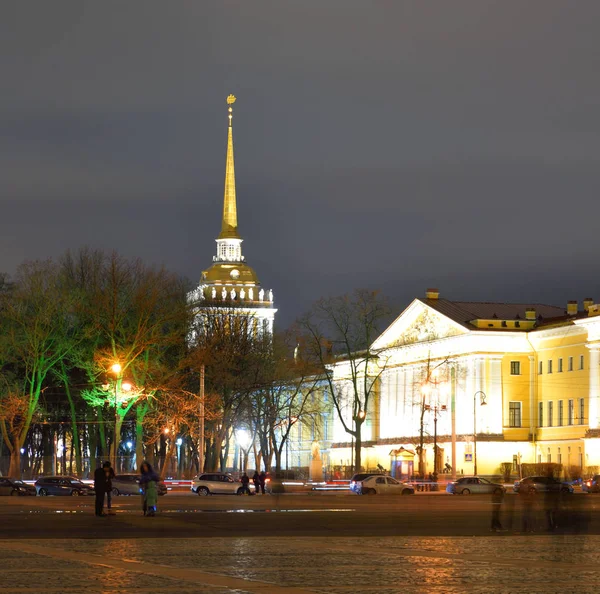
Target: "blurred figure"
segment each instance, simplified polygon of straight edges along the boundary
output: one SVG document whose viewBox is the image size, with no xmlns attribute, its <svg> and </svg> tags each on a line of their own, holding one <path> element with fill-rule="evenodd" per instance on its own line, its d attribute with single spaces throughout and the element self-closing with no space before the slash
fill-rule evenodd
<svg viewBox="0 0 600 594">
<path fill-rule="evenodd" d="M 557 517 L 559 512 L 561 495 L 560 485 L 548 485 L 548 489 L 544 492 L 544 509 L 547 522 L 547 531 L 554 531 L 557 527 Z"/>
<path fill-rule="evenodd" d="M 266 493 L 266 484 L 267 476 L 265 472 L 266 471 L 262 471 L 259 476 L 261 492 L 264 496 Z"/>
<path fill-rule="evenodd" d="M 501 509 L 503 502 L 505 494 L 503 490 L 497 489 L 492 494 L 492 499 L 491 501 L 492 505 L 491 530 L 496 532 L 503 531 L 503 528 L 501 522 Z"/>
<path fill-rule="evenodd" d="M 153 470 L 151 466 L 148 462 L 144 461 L 141 466 L 140 488 L 142 493 L 143 507 L 144 516 L 154 517 L 157 507 L 158 495 L 157 484 L 160 480 L 157 474 Z"/>
<path fill-rule="evenodd" d="M 535 515 L 534 508 L 536 496 L 535 491 L 531 489 L 524 489 L 518 493 L 521 498 L 523 508 L 522 521 L 522 531 L 531 533 L 535 531 Z"/>
<path fill-rule="evenodd" d="M 249 484 L 250 480 L 248 476 L 245 471 L 244 472 L 240 480 L 241 480 L 242 486 L 241 490 L 241 494 L 244 494 L 251 495 L 250 489 L 249 488 Z"/>
<path fill-rule="evenodd" d="M 259 494 L 260 492 L 260 476 L 257 470 L 255 472 L 252 479 L 255 489 L 255 494 Z"/>
<path fill-rule="evenodd" d="M 101 517 L 106 515 L 104 512 L 104 502 L 106 490 L 106 476 L 104 466 L 99 466 L 94 473 L 95 506 L 95 515 Z"/>
<path fill-rule="evenodd" d="M 112 480 L 115 476 L 115 473 L 109 461 L 107 461 L 103 464 L 103 468 L 105 475 L 106 486 L 105 484 L 107 507 L 107 514 L 113 514 L 111 507 L 112 507 Z"/>
</svg>

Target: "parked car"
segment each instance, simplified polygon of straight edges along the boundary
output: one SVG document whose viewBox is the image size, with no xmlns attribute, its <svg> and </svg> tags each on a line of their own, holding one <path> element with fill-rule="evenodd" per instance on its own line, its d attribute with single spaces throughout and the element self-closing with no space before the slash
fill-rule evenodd
<svg viewBox="0 0 600 594">
<path fill-rule="evenodd" d="M 506 488 L 501 484 L 492 482 L 484 478 L 475 476 L 471 477 L 463 477 L 447 485 L 446 492 L 452 494 L 460 494 L 464 495 L 475 494 L 488 494 L 506 492 Z"/>
<path fill-rule="evenodd" d="M 564 493 L 573 493 L 574 491 L 573 486 L 566 482 L 561 481 L 552 477 L 544 476 L 531 476 L 515 482 L 513 489 L 516 493 L 521 493 L 525 492 L 530 493 L 542 493 L 550 491 L 558 491 Z"/>
<path fill-rule="evenodd" d="M 215 472 L 213 473 L 207 473 L 194 477 L 192 481 L 191 490 L 201 496 L 205 496 L 211 494 L 236 494 L 240 495 L 242 491 L 242 486 L 239 480 L 235 480 L 230 474 Z M 254 493 L 254 486 L 251 480 L 249 487 L 250 491 Z"/>
<path fill-rule="evenodd" d="M 75 477 L 65 476 L 51 476 L 49 477 L 41 477 L 35 483 L 35 487 L 39 496 L 46 496 L 50 495 L 61 496 L 79 496 L 94 495 L 94 489 Z"/>
<path fill-rule="evenodd" d="M 600 493 L 600 475 L 596 473 L 592 478 L 588 480 L 583 482 L 582 487 L 583 491 L 589 493 Z"/>
<path fill-rule="evenodd" d="M 114 496 L 125 495 L 140 495 L 140 490 L 139 483 L 140 479 L 140 475 L 136 474 L 118 474 L 112 480 L 112 492 Z M 167 494 L 168 490 L 164 482 L 160 481 L 157 485 L 158 495 L 163 496 Z"/>
<path fill-rule="evenodd" d="M 359 494 L 368 495 L 410 495 L 414 494 L 414 489 L 413 487 L 390 476 L 378 475 L 372 475 L 366 477 L 358 483 L 360 486 Z"/>
<path fill-rule="evenodd" d="M 373 472 L 371 473 L 358 473 L 352 476 L 349 486 L 350 490 L 355 493 L 360 494 L 360 489 L 362 481 L 371 476 L 380 476 L 383 474 L 379 472 Z"/>
<path fill-rule="evenodd" d="M 0 477 L 0 495 L 19 496 L 36 495 L 36 490 L 34 486 L 25 484 L 22 480 L 5 477 Z"/>
</svg>

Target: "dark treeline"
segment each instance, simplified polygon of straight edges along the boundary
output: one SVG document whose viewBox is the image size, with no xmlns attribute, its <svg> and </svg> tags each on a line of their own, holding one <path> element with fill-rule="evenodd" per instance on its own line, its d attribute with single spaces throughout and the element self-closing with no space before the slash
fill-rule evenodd
<svg viewBox="0 0 600 594">
<path fill-rule="evenodd" d="M 281 468 L 281 453 L 292 426 L 318 413 L 318 401 L 313 397 L 318 384 L 314 368 L 289 355 L 297 340 L 286 336 L 258 336 L 249 330 L 255 326 L 235 308 L 197 311 L 187 300 L 188 282 L 173 273 L 119 255 L 85 248 L 56 260 L 24 262 L 13 277 L 0 276 L 0 471 L 13 477 L 57 473 L 88 476 L 100 460 L 110 458 L 119 472 L 135 471 L 144 458 L 156 463 L 162 475 L 188 475 L 200 469 L 225 469 L 236 430 L 247 430 L 254 456 L 268 470 Z M 204 400 L 199 395 L 201 369 L 205 374 Z M 242 458 L 247 462 L 248 450 Z"/>
</svg>

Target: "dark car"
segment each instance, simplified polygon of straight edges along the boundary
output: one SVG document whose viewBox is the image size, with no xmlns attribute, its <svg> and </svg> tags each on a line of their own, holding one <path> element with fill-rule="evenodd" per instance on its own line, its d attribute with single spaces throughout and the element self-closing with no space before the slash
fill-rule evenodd
<svg viewBox="0 0 600 594">
<path fill-rule="evenodd" d="M 596 473 L 592 478 L 588 480 L 583 482 L 582 488 L 584 492 L 591 493 L 600 493 L 600 475 Z"/>
<path fill-rule="evenodd" d="M 136 495 L 140 494 L 139 482 L 140 480 L 140 475 L 136 474 L 117 474 L 112 480 L 112 493 L 117 496 L 122 495 Z M 158 496 L 163 496 L 167 494 L 168 490 L 164 482 L 159 482 L 157 485 Z"/>
<path fill-rule="evenodd" d="M 516 493 L 543 493 L 552 491 L 566 493 L 573 493 L 574 489 L 569 483 L 561 481 L 553 477 L 543 476 L 531 476 L 515 482 L 513 489 Z"/>
<path fill-rule="evenodd" d="M 19 479 L 4 477 L 0 477 L 0 495 L 19 496 L 36 495 L 36 490 L 34 486 L 28 485 Z"/>
<path fill-rule="evenodd" d="M 358 473 L 352 476 L 350 481 L 349 488 L 353 493 L 361 494 L 362 482 L 369 477 L 384 474 L 380 472 L 371 472 L 369 473 Z"/>
<path fill-rule="evenodd" d="M 483 494 L 502 493 L 506 491 L 505 487 L 498 483 L 494 483 L 482 477 L 461 477 L 461 478 L 447 485 L 446 492 L 453 494 L 460 494 L 464 495 L 473 494 Z"/>
<path fill-rule="evenodd" d="M 94 489 L 75 477 L 65 476 L 52 476 L 39 478 L 35 483 L 35 487 L 39 496 L 46 496 L 50 495 L 59 496 L 79 496 L 94 495 Z"/>
</svg>

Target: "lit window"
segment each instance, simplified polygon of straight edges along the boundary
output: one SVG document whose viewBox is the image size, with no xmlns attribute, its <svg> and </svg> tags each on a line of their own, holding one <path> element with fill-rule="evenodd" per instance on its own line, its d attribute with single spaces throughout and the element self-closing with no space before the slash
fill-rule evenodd
<svg viewBox="0 0 600 594">
<path fill-rule="evenodd" d="M 558 403 L 558 426 L 563 426 L 564 421 L 563 414 L 564 416 L 563 404 L 563 400 L 559 400 Z"/>
<path fill-rule="evenodd" d="M 520 361 L 511 361 L 510 366 L 511 372 L 510 370 L 511 375 L 519 375 L 521 374 L 520 365 Z"/>
<path fill-rule="evenodd" d="M 562 456 L 561 449 L 559 446 L 557 454 L 557 462 L 558 464 L 562 464 Z"/>
<path fill-rule="evenodd" d="M 540 376 L 543 372 L 543 363 L 544 362 L 540 361 L 538 367 L 538 373 Z"/>
<path fill-rule="evenodd" d="M 509 427 L 521 427 L 521 402 L 509 402 Z"/>
<path fill-rule="evenodd" d="M 547 463 L 549 463 L 549 465 L 552 461 L 551 457 L 550 448 L 548 448 L 547 451 Z"/>
<path fill-rule="evenodd" d="M 574 423 L 574 401 L 575 400 L 571 399 L 568 402 L 568 425 L 573 425 Z"/>
</svg>

